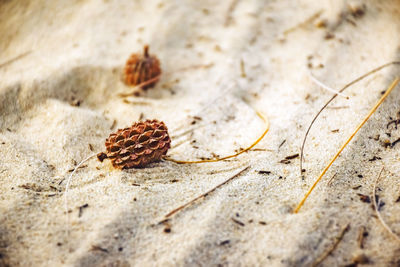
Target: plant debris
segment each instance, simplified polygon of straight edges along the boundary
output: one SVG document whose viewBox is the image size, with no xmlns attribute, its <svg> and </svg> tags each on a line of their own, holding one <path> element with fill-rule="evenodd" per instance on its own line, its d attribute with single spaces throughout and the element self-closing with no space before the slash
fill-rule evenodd
<svg viewBox="0 0 400 267">
<path fill-rule="evenodd" d="M 322 112 L 338 95 L 339 94 L 334 94 L 317 113 L 312 120 L 304 136 L 301 148 L 300 159 L 300 173 L 302 173 L 301 170 L 303 169 L 304 151 L 305 144 L 309 133 L 312 127 Z M 393 61 L 388 63 L 387 63 L 380 66 L 360 76 L 354 80 L 347 84 L 341 89 L 337 92 L 341 93 L 351 86 L 362 80 L 367 77 L 389 66 L 394 65 L 399 65 L 400 61 Z"/>
<path fill-rule="evenodd" d="M 170 221 L 165 221 L 164 223 L 164 227 L 163 232 L 166 233 L 171 233 L 172 229 L 171 231 L 171 226 L 169 222 Z"/>
<path fill-rule="evenodd" d="M 388 130 L 390 128 L 388 127 L 392 124 L 394 124 L 396 131 L 398 127 L 398 126 L 400 123 L 400 119 L 395 119 L 397 120 L 392 120 L 388 123 L 387 123 L 386 127 L 387 127 Z"/>
<path fill-rule="evenodd" d="M 87 203 L 79 207 L 79 210 L 78 217 L 81 217 L 83 213 L 83 210 L 88 207 L 89 207 L 89 203 L 88 205 Z"/>
<path fill-rule="evenodd" d="M 117 120 L 114 119 L 110 127 L 110 130 L 113 130 L 117 124 Z"/>
<path fill-rule="evenodd" d="M 393 148 L 396 144 L 400 142 L 400 138 L 398 138 L 398 139 L 391 143 L 390 147 Z"/>
<path fill-rule="evenodd" d="M 235 223 L 243 227 L 246 225 L 242 222 L 238 220 L 233 217 L 230 219 Z"/>
<path fill-rule="evenodd" d="M 285 164 L 289 164 L 292 162 L 289 160 L 297 158 L 299 156 L 298 152 L 297 154 L 291 155 L 286 157 L 278 163 L 282 163 Z"/>
<path fill-rule="evenodd" d="M 98 251 L 106 253 L 109 253 L 108 249 L 103 248 L 97 245 L 92 245 L 91 250 L 92 251 Z"/>
<path fill-rule="evenodd" d="M 89 165 L 82 165 L 77 168 L 78 169 L 80 169 L 85 168 Z M 68 172 L 72 172 L 76 169 L 74 168 L 72 168 L 68 170 Z"/>
<path fill-rule="evenodd" d="M 271 174 L 271 171 L 270 171 L 261 170 L 257 172 L 260 174 L 264 174 L 268 175 Z"/>
<path fill-rule="evenodd" d="M 383 158 L 376 156 L 372 156 L 374 157 L 368 160 L 371 162 L 376 160 L 380 160 Z"/>
<path fill-rule="evenodd" d="M 161 223 L 162 223 L 169 219 L 166 219 L 187 207 L 188 206 L 189 206 L 201 198 L 208 196 L 209 194 L 213 192 L 220 187 L 224 185 L 235 178 L 236 178 L 246 171 L 251 167 L 249 166 L 247 166 L 247 167 L 243 169 L 223 182 L 214 187 L 208 191 L 195 198 L 183 205 L 173 210 L 164 216 L 165 219 L 160 222 Z"/>
<path fill-rule="evenodd" d="M 297 213 L 313 190 L 317 184 L 322 178 L 330 167 L 340 154 L 361 128 L 375 112 L 382 103 L 390 93 L 398 84 L 400 80 L 400 78 L 396 77 L 394 81 L 391 84 L 385 93 L 376 103 L 362 121 L 356 128 L 350 136 L 339 149 L 335 155 L 333 157 L 328 164 L 323 170 L 317 179 L 297 206 L 294 212 Z"/>
<path fill-rule="evenodd" d="M 360 200 L 365 203 L 371 203 L 371 200 L 369 196 L 359 193 L 356 194 L 360 197 Z"/>
<path fill-rule="evenodd" d="M 278 148 L 281 148 L 286 141 L 286 139 L 282 141 Z"/>
<path fill-rule="evenodd" d="M 222 241 L 218 244 L 221 246 L 225 245 L 230 244 L 230 240 L 225 240 L 223 241 Z"/>
<path fill-rule="evenodd" d="M 363 249 L 364 247 L 364 241 L 365 239 L 369 234 L 366 230 L 365 226 L 361 226 L 360 229 L 358 237 L 358 243 L 360 248 Z"/>
</svg>

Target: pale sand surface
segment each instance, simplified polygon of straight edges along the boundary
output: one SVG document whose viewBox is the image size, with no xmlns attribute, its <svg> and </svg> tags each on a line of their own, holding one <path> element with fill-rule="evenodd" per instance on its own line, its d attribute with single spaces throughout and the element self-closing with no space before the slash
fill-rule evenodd
<svg viewBox="0 0 400 267">
<path fill-rule="evenodd" d="M 336 89 L 377 66 L 399 58 L 400 38 L 400 3 L 396 1 L 365 1 L 364 14 L 353 15 L 346 1 L 195 1 L 144 0 L 139 1 L 0 1 L 0 153 L 0 266 L 311 266 L 330 248 L 346 224 L 351 225 L 334 251 L 323 260 L 323 266 L 342 266 L 353 263 L 356 256 L 364 254 L 373 266 L 399 266 L 400 243 L 387 232 L 377 219 L 371 203 L 361 202 L 359 194 L 371 196 L 374 181 L 383 165 L 385 170 L 377 187 L 379 197 L 385 204 L 381 209 L 382 216 L 395 233 L 400 234 L 399 171 L 400 143 L 388 149 L 381 145 L 386 139 L 392 142 L 400 138 L 400 129 L 386 126 L 390 119 L 398 119 L 400 88 L 396 89 L 361 130 L 328 172 L 298 214 L 293 214 L 293 209 L 325 165 L 399 72 L 400 68 L 393 65 L 348 89 L 349 100 L 339 97 L 327 109 L 314 126 L 306 145 L 305 180 L 301 180 L 298 157 L 287 164 L 279 163 L 287 156 L 299 153 L 302 139 L 313 116 L 333 94 L 314 84 L 309 77 L 309 71 L 326 84 Z M 255 147 L 266 151 L 251 151 L 229 161 L 194 165 L 180 165 L 167 161 L 152 164 L 147 168 L 120 171 L 113 169 L 109 161 L 90 160 L 73 178 L 68 196 L 71 211 L 68 226 L 64 206 L 64 191 L 69 170 L 90 154 L 104 150 L 104 140 L 115 129 L 129 126 L 141 117 L 163 120 L 169 128 L 172 139 L 171 157 L 188 160 L 217 154 L 223 156 L 250 145 L 264 130 L 264 125 L 254 111 L 265 112 L 271 123 L 270 133 Z M 161 59 L 164 76 L 154 89 L 126 103 L 117 94 L 131 90 L 121 82 L 121 72 L 125 61 L 132 52 L 141 51 L 144 44 L 150 44 L 150 51 Z M 169 222 L 172 232 L 164 233 L 165 225 L 156 225 L 167 213 L 232 176 L 248 165 L 249 170 L 172 218 Z M 213 65 L 207 68 L 181 70 L 192 65 Z M 368 233 L 360 247 L 359 236 L 363 229 Z M 326 20 L 326 28 L 317 27 L 319 19 Z M 11 62 L 7 61 L 27 52 L 25 56 Z M 203 119 L 192 125 L 193 116 Z M 361 6 L 356 0 L 351 7 Z M 272 172 L 260 175 L 259 170 Z M 79 99 L 80 106 L 73 105 Z"/>
</svg>

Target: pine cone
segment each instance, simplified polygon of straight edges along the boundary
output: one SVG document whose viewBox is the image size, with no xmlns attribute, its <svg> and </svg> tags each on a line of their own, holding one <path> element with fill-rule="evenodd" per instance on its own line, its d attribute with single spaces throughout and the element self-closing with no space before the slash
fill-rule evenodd
<svg viewBox="0 0 400 267">
<path fill-rule="evenodd" d="M 161 73 L 160 63 L 157 57 L 153 55 L 149 55 L 149 48 L 146 44 L 144 47 L 144 54 L 132 54 L 126 63 L 124 71 L 124 79 L 126 84 L 130 86 L 135 86 L 144 83 L 141 87 L 144 90 L 154 87 L 157 82 L 158 82 L 159 78 L 157 78 Z"/>
<path fill-rule="evenodd" d="M 97 156 L 100 161 L 102 161 L 106 158 L 110 158 L 112 163 L 115 168 L 124 169 L 145 167 L 147 164 L 161 160 L 162 156 L 165 155 L 170 147 L 170 139 L 166 125 L 162 122 L 155 120 L 147 120 L 143 122 L 136 122 L 129 128 L 119 129 L 116 133 L 112 133 L 106 140 L 105 144 L 107 152 L 105 153 L 99 153 Z"/>
</svg>

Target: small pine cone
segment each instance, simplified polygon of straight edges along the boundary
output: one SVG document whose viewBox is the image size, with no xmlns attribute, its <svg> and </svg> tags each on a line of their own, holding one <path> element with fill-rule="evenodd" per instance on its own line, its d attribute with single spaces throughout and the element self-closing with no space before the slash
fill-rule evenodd
<svg viewBox="0 0 400 267">
<path fill-rule="evenodd" d="M 162 122 L 155 120 L 147 120 L 143 122 L 136 122 L 130 128 L 119 129 L 116 133 L 112 133 L 106 140 L 105 144 L 106 148 L 106 153 L 99 153 L 97 156 L 100 161 L 102 161 L 106 158 L 110 158 L 112 163 L 115 168 L 124 169 L 145 167 L 147 164 L 161 160 L 162 156 L 165 155 L 170 147 L 171 142 L 166 125 Z"/>
<path fill-rule="evenodd" d="M 145 83 L 140 87 L 144 90 L 154 87 L 157 82 L 158 82 L 159 78 L 157 78 L 161 73 L 160 63 L 157 57 L 149 54 L 149 49 L 148 45 L 144 46 L 144 55 L 133 53 L 127 61 L 125 66 L 124 73 L 124 80 L 127 85 L 132 86 L 136 86 L 140 84 Z"/>
</svg>

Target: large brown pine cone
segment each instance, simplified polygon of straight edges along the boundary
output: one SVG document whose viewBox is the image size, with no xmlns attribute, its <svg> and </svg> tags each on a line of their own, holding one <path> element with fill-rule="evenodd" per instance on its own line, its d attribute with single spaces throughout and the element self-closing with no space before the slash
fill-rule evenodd
<svg viewBox="0 0 400 267">
<path fill-rule="evenodd" d="M 136 122 L 130 128 L 119 129 L 116 133 L 112 133 L 107 139 L 105 143 L 106 149 L 106 153 L 99 153 L 97 156 L 100 161 L 102 161 L 106 158 L 110 158 L 112 163 L 115 168 L 123 169 L 144 167 L 149 163 L 161 160 L 162 156 L 165 155 L 170 147 L 171 142 L 166 125 L 162 122 L 155 120 L 147 120 L 143 122 Z"/>
<path fill-rule="evenodd" d="M 136 86 L 142 84 L 141 88 L 145 90 L 154 87 L 158 80 L 161 73 L 160 63 L 157 57 L 153 55 L 149 55 L 149 47 L 144 45 L 144 51 L 143 55 L 134 53 L 130 57 L 127 61 L 125 66 L 124 73 L 124 80 L 127 85 L 132 86 Z"/>
</svg>

